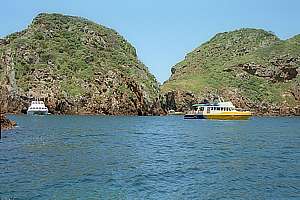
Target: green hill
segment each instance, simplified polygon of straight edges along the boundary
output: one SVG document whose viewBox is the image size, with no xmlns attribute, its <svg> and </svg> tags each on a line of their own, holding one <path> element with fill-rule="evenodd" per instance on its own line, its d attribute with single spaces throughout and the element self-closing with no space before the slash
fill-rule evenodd
<svg viewBox="0 0 300 200">
<path fill-rule="evenodd" d="M 135 48 L 115 31 L 80 17 L 68 16 L 57 14 L 43 14 L 38 15 L 33 21 L 28 28 L 20 32 L 14 33 L 0 40 L 0 60 L 1 68 L 0 72 L 1 90 L 1 102 L 2 112 L 20 112 L 25 109 L 34 97 L 43 97 L 51 113 L 87 113 L 110 114 L 137 114 L 142 115 L 157 114 L 160 108 L 159 101 L 159 87 L 155 78 L 142 63 L 138 60 Z"/>
<path fill-rule="evenodd" d="M 184 60 L 175 65 L 171 70 L 172 74 L 169 80 L 164 83 L 161 89 L 165 97 L 165 108 L 179 110 L 177 111 L 187 110 L 191 104 L 205 98 L 210 98 L 215 95 L 223 96 L 225 99 L 230 100 L 237 106 L 244 108 L 250 109 L 259 114 L 281 115 L 290 114 L 298 114 L 300 105 L 300 39 L 299 35 L 287 40 L 283 41 L 272 33 L 257 29 L 242 29 L 230 32 L 219 33 L 210 40 L 194 50 L 186 56 Z"/>
</svg>

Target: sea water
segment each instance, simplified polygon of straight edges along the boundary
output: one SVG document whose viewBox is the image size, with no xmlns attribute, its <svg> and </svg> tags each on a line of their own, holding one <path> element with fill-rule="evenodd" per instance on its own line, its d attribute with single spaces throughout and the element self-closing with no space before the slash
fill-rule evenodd
<svg viewBox="0 0 300 200">
<path fill-rule="evenodd" d="M 12 115 L 8 118 L 15 120 L 19 126 L 12 130 L 2 132 L 3 137 L 0 143 L 0 199 L 103 199 L 244 199 L 300 199 L 300 117 L 255 117 L 249 120 L 241 121 L 184 120 L 182 116 L 135 117 L 123 116 L 40 116 Z"/>
</svg>

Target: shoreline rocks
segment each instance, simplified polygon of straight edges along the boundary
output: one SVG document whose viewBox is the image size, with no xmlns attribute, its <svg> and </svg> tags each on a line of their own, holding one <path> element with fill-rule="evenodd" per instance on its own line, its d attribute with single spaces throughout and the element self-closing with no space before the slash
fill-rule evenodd
<svg viewBox="0 0 300 200">
<path fill-rule="evenodd" d="M 212 100 L 216 96 L 223 97 L 225 101 L 231 101 L 236 107 L 251 111 L 255 116 L 300 116 L 300 106 L 291 106 L 284 104 L 280 105 L 276 105 L 265 102 L 255 103 L 248 99 L 243 96 L 236 91 L 223 90 L 218 93 L 208 92 L 204 95 L 196 95 L 191 92 L 179 91 L 174 90 L 166 93 L 163 98 L 162 105 L 163 109 L 167 111 L 172 110 L 176 112 L 186 112 L 191 109 L 193 104 L 199 103 L 205 99 Z"/>
<path fill-rule="evenodd" d="M 8 117 L 7 119 L 5 115 L 1 114 L 0 117 L 1 127 L 1 131 L 3 130 L 7 130 L 12 128 L 16 126 L 18 124 L 14 121 L 8 119 Z"/>
</svg>

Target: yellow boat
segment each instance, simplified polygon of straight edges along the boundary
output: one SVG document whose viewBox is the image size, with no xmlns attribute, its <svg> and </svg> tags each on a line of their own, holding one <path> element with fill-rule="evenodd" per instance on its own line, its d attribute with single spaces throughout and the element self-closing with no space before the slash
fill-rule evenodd
<svg viewBox="0 0 300 200">
<path fill-rule="evenodd" d="M 209 119 L 228 120 L 244 120 L 249 119 L 252 115 L 253 114 L 249 111 L 240 111 L 237 109 L 235 107 L 230 101 L 224 102 L 222 98 L 218 98 L 218 102 L 211 104 L 208 102 L 204 103 L 196 104 L 193 105 L 193 110 L 184 116 L 184 119 Z"/>
</svg>

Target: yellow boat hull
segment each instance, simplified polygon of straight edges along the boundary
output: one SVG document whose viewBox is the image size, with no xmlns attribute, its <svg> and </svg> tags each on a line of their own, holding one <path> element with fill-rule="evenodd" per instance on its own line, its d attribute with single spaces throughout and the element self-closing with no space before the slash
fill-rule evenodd
<svg viewBox="0 0 300 200">
<path fill-rule="evenodd" d="M 245 111 L 238 111 L 232 112 L 228 111 L 230 112 L 224 112 L 216 114 L 207 114 L 203 116 L 205 119 L 209 119 L 226 120 L 245 120 L 249 119 L 252 115 L 251 112 Z"/>
</svg>

